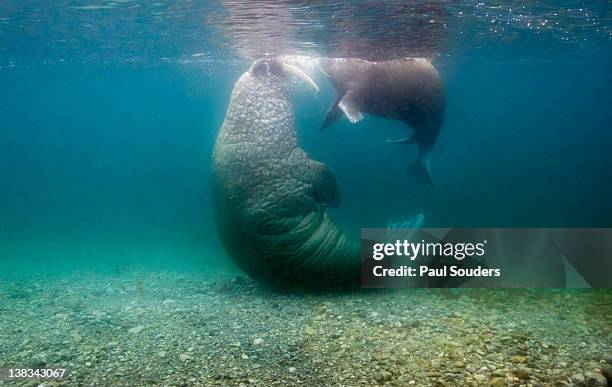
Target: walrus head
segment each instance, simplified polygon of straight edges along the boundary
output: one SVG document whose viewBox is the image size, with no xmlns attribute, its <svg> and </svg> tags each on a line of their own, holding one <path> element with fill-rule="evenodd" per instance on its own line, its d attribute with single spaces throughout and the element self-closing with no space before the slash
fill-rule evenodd
<svg viewBox="0 0 612 387">
<path fill-rule="evenodd" d="M 255 61 L 251 66 L 248 72 L 255 77 L 268 77 L 272 76 L 281 77 L 285 77 L 288 75 L 293 75 L 304 81 L 316 91 L 318 92 L 319 88 L 313 80 L 308 75 L 298 68 L 285 62 L 279 58 L 274 56 L 266 56 Z"/>
</svg>

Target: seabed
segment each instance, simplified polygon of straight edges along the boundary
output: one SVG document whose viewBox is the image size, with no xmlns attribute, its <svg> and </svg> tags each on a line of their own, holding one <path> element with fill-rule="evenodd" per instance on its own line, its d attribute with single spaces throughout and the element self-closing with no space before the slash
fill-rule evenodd
<svg viewBox="0 0 612 387">
<path fill-rule="evenodd" d="M 363 291 L 347 294 L 290 294 L 269 291 L 241 274 L 165 270 L 118 270 L 111 274 L 82 273 L 61 277 L 33 277 L 0 281 L 0 367 L 68 367 L 70 375 L 64 380 L 44 382 L 45 386 L 65 385 L 160 386 L 212 385 L 227 386 L 366 386 L 374 385 L 405 386 L 564 386 L 569 385 L 606 386 L 605 374 L 612 365 L 612 293 L 608 290 L 403 290 Z M 15 382 L 4 379 L 0 385 L 40 385 L 42 381 Z"/>
</svg>

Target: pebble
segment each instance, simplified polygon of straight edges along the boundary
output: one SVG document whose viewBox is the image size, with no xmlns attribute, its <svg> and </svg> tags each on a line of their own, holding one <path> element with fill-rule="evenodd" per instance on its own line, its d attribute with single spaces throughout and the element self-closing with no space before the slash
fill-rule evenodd
<svg viewBox="0 0 612 387">
<path fill-rule="evenodd" d="M 381 372 L 375 375 L 375 380 L 380 383 L 382 383 L 391 379 L 392 378 L 392 374 L 390 372 L 386 371 L 381 371 Z"/>
<path fill-rule="evenodd" d="M 515 355 L 511 357 L 511 361 L 516 364 L 522 364 L 526 363 L 527 359 L 528 359 L 527 356 Z"/>
<path fill-rule="evenodd" d="M 465 364 L 461 361 L 457 361 L 453 363 L 453 366 L 456 368 L 465 368 Z"/>
<path fill-rule="evenodd" d="M 521 367 L 514 369 L 512 372 L 515 376 L 522 380 L 528 380 L 530 377 L 530 371 L 528 368 L 524 367 Z"/>
<path fill-rule="evenodd" d="M 578 373 L 573 375 L 572 374 L 571 379 L 572 381 L 577 384 L 582 384 L 585 382 L 585 378 L 583 374 Z"/>
<path fill-rule="evenodd" d="M 183 353 L 179 355 L 179 359 L 182 361 L 186 361 L 191 360 L 191 356 L 185 353 Z"/>
<path fill-rule="evenodd" d="M 138 334 L 143 330 L 146 328 L 142 325 L 140 325 L 129 329 L 128 332 L 131 334 Z"/>
<path fill-rule="evenodd" d="M 257 338 L 253 340 L 252 344 L 255 346 L 261 345 L 264 341 L 262 338 Z"/>
</svg>

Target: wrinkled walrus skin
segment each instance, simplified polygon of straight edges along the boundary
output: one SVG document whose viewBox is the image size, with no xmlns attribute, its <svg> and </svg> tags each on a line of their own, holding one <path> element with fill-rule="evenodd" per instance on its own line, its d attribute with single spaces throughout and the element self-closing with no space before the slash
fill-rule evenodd
<svg viewBox="0 0 612 387">
<path fill-rule="evenodd" d="M 338 191 L 335 176 L 325 164 L 310 159 L 298 144 L 292 105 L 289 100 L 285 76 L 276 58 L 265 58 L 257 61 L 240 78 L 234 86 L 226 116 L 217 138 L 213 154 L 213 183 L 216 220 L 222 242 L 235 263 L 254 279 L 276 287 L 320 288 L 325 287 L 359 287 L 360 275 L 359 245 L 349 241 L 325 211 L 324 206 L 338 205 Z"/>
</svg>

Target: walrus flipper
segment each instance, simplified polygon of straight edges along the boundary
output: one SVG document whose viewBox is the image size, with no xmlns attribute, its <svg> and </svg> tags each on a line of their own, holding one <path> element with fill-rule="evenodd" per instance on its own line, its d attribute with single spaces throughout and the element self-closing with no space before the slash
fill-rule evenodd
<svg viewBox="0 0 612 387">
<path fill-rule="evenodd" d="M 337 181 L 333 171 L 325 164 L 311 159 L 308 164 L 311 169 L 312 177 L 313 195 L 320 204 L 329 207 L 338 207 L 340 203 L 340 199 Z"/>
<path fill-rule="evenodd" d="M 321 130 L 325 129 L 326 128 L 331 125 L 338 120 L 341 114 L 341 112 L 338 106 L 339 103 L 342 97 L 338 97 L 332 104 L 329 108 L 321 124 Z"/>
<path fill-rule="evenodd" d="M 352 91 L 348 91 L 339 101 L 338 106 L 346 116 L 350 122 L 354 124 L 362 120 L 364 117 L 357 103 L 353 100 Z"/>
<path fill-rule="evenodd" d="M 408 174 L 416 179 L 418 182 L 429 185 L 435 188 L 435 185 L 432 178 L 431 173 L 429 159 L 423 157 L 419 157 L 415 162 L 410 165 L 407 171 Z"/>
</svg>

